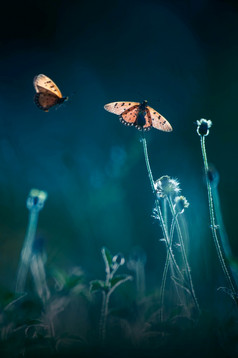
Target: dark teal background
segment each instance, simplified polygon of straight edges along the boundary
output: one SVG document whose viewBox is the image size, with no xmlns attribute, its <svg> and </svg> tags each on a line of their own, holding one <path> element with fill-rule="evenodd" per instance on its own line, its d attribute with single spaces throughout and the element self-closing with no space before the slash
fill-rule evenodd
<svg viewBox="0 0 238 358">
<path fill-rule="evenodd" d="M 141 246 L 147 253 L 147 287 L 159 287 L 165 256 L 164 244 L 158 240 L 163 236 L 160 229 L 151 216 L 154 203 L 144 161 L 140 131 L 123 126 L 115 115 L 103 110 L 104 103 L 121 100 L 136 101 L 148 100 L 150 105 L 167 118 L 175 130 L 171 133 L 165 133 L 152 129 L 146 136 L 154 179 L 166 174 L 179 180 L 183 193 L 191 204 L 186 214 L 190 238 L 189 259 L 199 298 L 203 299 L 203 290 L 213 291 L 223 282 L 209 228 L 207 200 L 199 138 L 196 132 L 196 120 L 202 118 L 212 119 L 213 123 L 207 142 L 208 159 L 215 165 L 220 174 L 219 189 L 225 223 L 234 255 L 238 257 L 237 228 L 237 158 L 238 28 L 238 6 L 236 1 L 128 1 L 85 2 L 73 1 L 41 1 L 29 3 L 5 3 L 2 10 L 0 72 L 0 276 L 1 284 L 13 288 L 19 256 L 27 226 L 28 214 L 25 204 L 30 188 L 36 188 L 48 191 L 48 198 L 39 219 L 38 234 L 45 239 L 48 256 L 47 267 L 56 266 L 67 269 L 80 264 L 90 278 L 103 277 L 104 268 L 99 249 L 105 245 L 114 253 L 121 251 L 127 257 L 134 246 Z M 34 90 L 32 83 L 33 77 L 41 72 L 54 80 L 69 100 L 65 105 L 48 113 L 39 110 L 33 102 Z"/>
</svg>

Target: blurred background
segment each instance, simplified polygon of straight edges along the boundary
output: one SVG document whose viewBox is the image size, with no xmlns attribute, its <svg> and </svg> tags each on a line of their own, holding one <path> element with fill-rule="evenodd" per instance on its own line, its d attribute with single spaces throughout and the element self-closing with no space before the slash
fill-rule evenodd
<svg viewBox="0 0 238 358">
<path fill-rule="evenodd" d="M 209 227 L 207 200 L 199 138 L 196 132 L 196 120 L 202 118 L 211 119 L 213 123 L 207 142 L 208 161 L 215 165 L 220 175 L 219 191 L 224 219 L 234 256 L 238 257 L 237 224 L 237 139 L 238 45 L 238 1 L 206 0 L 119 0 L 98 2 L 84 1 L 45 1 L 5 3 L 2 8 L 0 74 L 0 284 L 13 290 L 20 252 L 28 224 L 27 195 L 32 187 L 47 191 L 48 197 L 44 208 L 40 213 L 37 235 L 44 238 L 48 256 L 47 267 L 57 266 L 66 270 L 74 266 L 82 266 L 89 279 L 104 277 L 104 268 L 100 250 L 104 245 L 114 253 L 119 251 L 128 256 L 134 246 L 140 246 L 147 254 L 146 277 L 148 290 L 159 287 L 165 258 L 165 250 L 159 225 L 151 216 L 154 203 L 143 155 L 140 132 L 134 128 L 123 126 L 115 115 L 103 111 L 104 104 L 114 101 L 141 101 L 145 99 L 170 122 L 174 129 L 171 134 L 153 130 L 146 134 L 149 156 L 154 178 L 168 175 L 179 180 L 182 190 L 190 204 L 186 214 L 189 236 L 189 259 L 199 299 L 203 299 L 204 291 L 209 289 L 212 296 L 224 280 L 219 268 Z M 52 109 L 46 114 L 33 103 L 34 89 L 32 83 L 33 77 L 41 72 L 54 80 L 69 101 L 56 110 Z"/>
</svg>

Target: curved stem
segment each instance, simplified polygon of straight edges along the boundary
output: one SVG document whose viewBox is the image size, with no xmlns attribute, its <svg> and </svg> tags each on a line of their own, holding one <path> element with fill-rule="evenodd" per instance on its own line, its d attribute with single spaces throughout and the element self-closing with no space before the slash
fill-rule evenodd
<svg viewBox="0 0 238 358">
<path fill-rule="evenodd" d="M 190 288 L 190 291 L 196 307 L 199 312 L 200 312 L 199 304 L 198 303 L 195 293 L 192 280 L 189 264 L 188 262 L 184 244 L 182 234 L 177 216 L 174 209 L 172 202 L 171 197 L 168 197 L 168 200 L 170 208 L 172 215 L 175 219 L 175 222 L 178 235 L 179 243 L 181 247 L 181 250 L 187 276 Z"/>
<path fill-rule="evenodd" d="M 22 249 L 21 254 L 20 262 L 17 274 L 16 286 L 15 291 L 17 293 L 23 293 L 25 290 L 26 281 L 28 270 L 29 270 L 30 262 L 32 255 L 32 248 L 34 240 L 37 227 L 39 211 L 34 209 L 30 211 L 29 216 L 29 220 L 27 232 Z"/>
<path fill-rule="evenodd" d="M 183 281 L 184 281 L 184 277 L 177 263 L 175 258 L 171 247 L 169 238 L 165 225 L 162 214 L 160 206 L 158 200 L 156 200 L 155 205 L 156 205 L 156 209 L 159 217 L 160 223 L 161 221 L 161 226 L 163 233 L 166 245 L 166 247 L 170 256 L 175 267 L 177 272 Z"/>
<path fill-rule="evenodd" d="M 143 136 L 142 141 L 143 147 L 145 159 L 147 169 L 149 178 L 151 185 L 153 193 L 155 193 L 155 190 L 154 181 L 150 165 L 148 154 L 146 139 Z"/>
<path fill-rule="evenodd" d="M 216 232 L 217 226 L 215 222 L 214 208 L 213 201 L 212 192 L 210 182 L 208 176 L 208 164 L 205 145 L 205 136 L 200 136 L 201 142 L 201 147 L 204 165 L 206 181 L 207 190 L 208 194 L 208 199 L 209 209 L 210 219 L 212 234 L 215 245 L 217 252 L 218 257 L 223 271 L 233 295 L 235 301 L 237 305 L 238 303 L 236 299 L 237 296 L 235 280 L 234 279 L 229 271 L 228 267 L 224 258 L 221 246 Z"/>
<path fill-rule="evenodd" d="M 160 220 L 163 233 L 166 244 L 167 249 L 172 260 L 178 273 L 182 279 L 184 279 L 183 275 L 176 261 L 172 251 L 168 234 L 161 210 L 158 199 L 155 202 L 156 209 Z M 147 170 L 153 193 L 155 194 L 155 189 L 153 176 L 150 165 L 148 154 L 147 145 L 145 137 L 143 135 L 142 140 L 144 153 Z"/>
<path fill-rule="evenodd" d="M 165 264 L 162 277 L 162 280 L 160 294 L 161 316 L 160 314 L 161 322 L 163 321 L 163 315 L 164 299 L 165 289 L 168 272 L 169 265 L 171 264 L 171 272 L 173 276 L 173 262 L 170 261 L 170 255 L 168 249 L 167 252 Z M 173 217 L 170 230 L 170 236 L 169 234 L 170 240 L 170 246 L 172 246 L 173 236 L 175 224 L 175 221 Z M 177 286 L 175 284 L 175 286 L 177 290 Z"/>
</svg>

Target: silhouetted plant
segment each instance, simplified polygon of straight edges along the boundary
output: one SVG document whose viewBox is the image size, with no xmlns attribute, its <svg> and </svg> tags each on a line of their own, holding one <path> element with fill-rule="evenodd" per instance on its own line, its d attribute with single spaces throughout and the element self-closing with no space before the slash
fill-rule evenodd
<svg viewBox="0 0 238 358">
<path fill-rule="evenodd" d="M 120 254 L 113 256 L 107 248 L 103 247 L 101 251 L 104 260 L 106 276 L 105 280 L 94 280 L 90 282 L 90 288 L 91 292 L 100 291 L 103 296 L 101 312 L 99 332 L 100 334 L 100 340 L 103 345 L 106 337 L 106 328 L 108 312 L 109 302 L 111 295 L 117 287 L 129 280 L 132 280 L 132 276 L 126 275 L 128 274 L 115 275 L 120 266 L 124 265 L 125 261 L 124 255 Z"/>
<path fill-rule="evenodd" d="M 209 135 L 209 131 L 212 125 L 212 121 L 208 120 L 201 118 L 203 119 L 197 120 L 197 132 L 200 137 L 200 141 L 202 154 L 205 173 L 207 190 L 208 196 L 209 212 L 210 216 L 210 225 L 214 242 L 219 260 L 224 274 L 226 278 L 227 282 L 229 286 L 229 290 L 228 291 L 238 306 L 238 299 L 237 288 L 236 283 L 232 275 L 232 273 L 228 264 L 225 257 L 225 251 L 223 247 L 222 248 L 222 243 L 217 234 L 219 228 L 216 222 L 214 208 L 214 202 L 212 192 L 211 182 L 209 176 L 209 168 L 207 158 L 205 142 L 205 138 Z"/>
<path fill-rule="evenodd" d="M 148 154 L 147 145 L 145 137 L 143 137 L 142 140 L 144 152 L 145 160 L 149 178 L 153 193 L 156 195 L 155 206 L 153 213 L 155 218 L 159 219 L 160 224 L 163 232 L 168 254 L 169 254 L 172 262 L 176 271 L 179 276 L 177 279 L 173 277 L 176 283 L 190 292 L 196 308 L 200 312 L 198 301 L 195 293 L 189 265 L 185 249 L 181 230 L 175 209 L 176 203 L 173 203 L 174 197 L 180 192 L 179 183 L 175 180 L 167 176 L 163 176 L 155 182 L 154 181 L 150 165 Z M 172 249 L 172 242 L 169 236 L 168 228 L 168 224 L 164 219 L 162 212 L 161 205 L 161 198 L 163 201 L 164 212 L 166 213 L 165 217 L 166 221 L 167 221 L 167 212 L 164 200 L 168 202 L 172 217 L 172 224 L 175 224 L 181 248 L 182 255 L 185 266 L 187 281 L 188 279 L 188 288 L 184 283 L 184 277 L 182 272 L 174 257 Z M 166 268 L 163 276 L 163 280 L 165 279 L 166 272 Z M 162 284 L 162 291 L 164 286 L 165 282 L 164 280 Z M 167 259 L 165 265 L 168 265 Z M 161 299 L 163 296 L 163 291 L 162 293 Z"/>
</svg>

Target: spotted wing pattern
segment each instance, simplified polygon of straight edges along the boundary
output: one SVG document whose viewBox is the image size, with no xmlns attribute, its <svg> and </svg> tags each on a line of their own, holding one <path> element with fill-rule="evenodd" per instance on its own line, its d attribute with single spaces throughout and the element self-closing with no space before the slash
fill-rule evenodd
<svg viewBox="0 0 238 358">
<path fill-rule="evenodd" d="M 33 84 L 35 89 L 37 93 L 51 93 L 55 95 L 60 98 L 62 98 L 62 96 L 61 92 L 55 83 L 48 77 L 42 74 L 38 74 L 40 75 L 34 77 Z"/>
<path fill-rule="evenodd" d="M 137 102 L 132 102 L 120 101 L 118 102 L 113 102 L 105 105 L 104 108 L 106 110 L 110 112 L 115 114 L 120 115 L 124 112 L 128 110 L 134 106 L 138 106 L 141 104 Z"/>
<path fill-rule="evenodd" d="M 155 128 L 159 130 L 169 132 L 173 130 L 172 127 L 168 121 L 159 113 L 152 108 L 148 106 L 146 108 L 147 114 L 150 113 L 152 125 Z"/>
<path fill-rule="evenodd" d="M 119 118 L 121 122 L 122 123 L 129 126 L 135 125 L 136 123 L 139 112 L 139 104 L 137 104 L 129 108 L 122 113 Z"/>
<path fill-rule="evenodd" d="M 119 118 L 122 123 L 126 125 L 135 126 L 139 130 L 148 130 L 153 127 L 159 130 L 166 131 L 172 131 L 172 128 L 168 121 L 159 113 L 152 108 L 146 105 L 147 101 L 141 103 L 135 102 L 125 102 L 122 101 L 118 102 L 113 102 L 105 105 L 104 109 L 112 113 L 116 114 L 120 116 Z"/>
<path fill-rule="evenodd" d="M 49 109 L 55 105 L 61 103 L 62 101 L 62 99 L 61 99 L 54 94 L 48 93 L 36 93 L 34 97 L 34 101 L 38 108 L 39 108 L 45 111 L 46 112 L 48 112 Z"/>
</svg>

